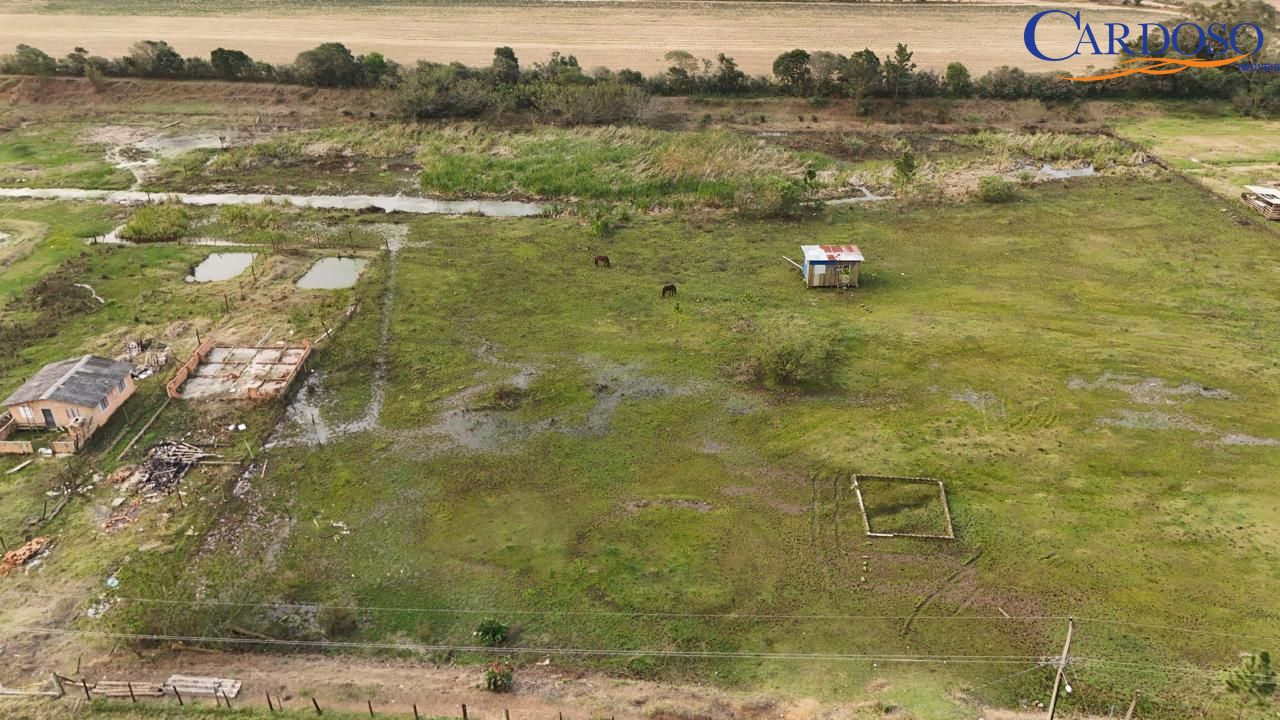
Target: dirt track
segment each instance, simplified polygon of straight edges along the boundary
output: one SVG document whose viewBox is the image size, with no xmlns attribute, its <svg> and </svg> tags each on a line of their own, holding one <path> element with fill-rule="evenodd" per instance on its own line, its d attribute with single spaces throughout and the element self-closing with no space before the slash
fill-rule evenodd
<svg viewBox="0 0 1280 720">
<path fill-rule="evenodd" d="M 344 41 L 357 53 L 378 51 L 404 64 L 418 59 L 488 64 L 495 46 L 511 45 L 526 64 L 546 58 L 552 50 L 576 55 L 584 67 L 632 68 L 650 72 L 664 68 L 663 53 L 678 48 L 706 58 L 725 51 L 749 74 L 769 73 L 773 59 L 781 52 L 798 47 L 847 53 L 869 46 L 883 57 L 897 41 L 909 44 L 920 67 L 942 70 L 948 62 L 960 61 L 978 73 L 1005 64 L 1037 70 L 1085 70 L 1089 62 L 1035 62 L 1022 43 L 1022 30 L 1037 5 L 916 5 L 627 2 L 521 6 L 439 5 L 361 13 L 234 14 L 199 17 L 0 13 L 0 49 L 27 43 L 59 56 L 81 45 L 96 54 L 117 56 L 139 39 L 165 39 L 185 54 L 204 54 L 222 45 L 241 49 L 262 60 L 288 62 L 300 51 L 326 41 Z M 1091 8 L 1083 10 L 1089 22 L 1120 21 L 1134 23 L 1159 16 L 1158 11 Z M 1044 27 L 1043 42 L 1073 48 L 1078 34 L 1065 19 Z"/>
</svg>

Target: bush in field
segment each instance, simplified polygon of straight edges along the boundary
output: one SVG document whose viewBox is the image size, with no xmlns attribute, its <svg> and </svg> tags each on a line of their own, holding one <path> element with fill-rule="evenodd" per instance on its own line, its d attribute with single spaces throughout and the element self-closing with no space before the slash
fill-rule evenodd
<svg viewBox="0 0 1280 720">
<path fill-rule="evenodd" d="M 330 606 L 323 606 L 316 617 L 323 636 L 327 639 L 334 639 L 352 636 L 356 632 L 358 625 L 355 613 L 350 608 Z"/>
<path fill-rule="evenodd" d="M 509 636 L 510 629 L 508 625 L 498 620 L 491 618 L 486 618 L 480 622 L 473 634 L 480 642 L 490 646 L 497 646 L 506 642 Z"/>
<path fill-rule="evenodd" d="M 141 208 L 135 212 L 128 222 L 119 232 L 119 237 L 127 241 L 146 243 L 179 240 L 189 231 L 191 222 L 188 211 L 180 205 L 155 205 Z"/>
<path fill-rule="evenodd" d="M 420 63 L 418 67 L 404 78 L 396 92 L 395 102 L 399 114 L 404 118 L 418 120 L 438 118 L 466 118 L 477 117 L 499 106 L 502 100 L 501 95 L 490 84 L 474 76 L 465 68 L 428 63 Z"/>
<path fill-rule="evenodd" d="M 748 214 L 760 217 L 771 218 L 793 217 L 799 214 L 803 206 L 805 195 L 803 184 L 799 181 L 778 176 L 744 180 L 734 195 L 734 204 L 737 209 Z"/>
<path fill-rule="evenodd" d="M 647 93 L 637 87 L 617 82 L 600 82 L 587 85 L 565 85 L 545 84 L 539 89 L 534 100 L 539 114 L 549 121 L 573 125 L 596 125 L 637 120 L 641 117 L 648 104 L 649 99 Z"/>
<path fill-rule="evenodd" d="M 1014 187 L 1012 183 L 999 176 L 986 176 L 979 179 L 978 196 L 982 201 L 990 203 L 1002 203 L 1011 201 L 1014 197 Z"/>
<path fill-rule="evenodd" d="M 846 335 L 838 329 L 794 318 L 771 322 L 757 327 L 740 368 L 743 379 L 768 385 L 796 387 L 810 385 L 829 380 L 845 356 Z"/>
<path fill-rule="evenodd" d="M 231 229 L 242 232 L 246 232 L 277 229 L 280 224 L 280 216 L 276 211 L 269 207 L 257 205 L 230 205 L 222 208 L 219 212 L 220 219 Z"/>
<path fill-rule="evenodd" d="M 499 661 L 492 664 L 486 669 L 484 681 L 485 689 L 497 693 L 510 692 L 514 686 L 514 670 L 511 664 Z"/>
<path fill-rule="evenodd" d="M 361 65 L 346 46 L 340 43 L 324 43 L 313 49 L 300 53 L 294 63 L 294 70 L 299 80 L 305 84 L 323 87 L 352 87 L 362 84 L 363 74 Z"/>
<path fill-rule="evenodd" d="M 893 161 L 893 180 L 900 192 L 905 192 L 914 182 L 918 168 L 916 158 L 909 148 L 903 150 L 899 158 Z"/>
</svg>

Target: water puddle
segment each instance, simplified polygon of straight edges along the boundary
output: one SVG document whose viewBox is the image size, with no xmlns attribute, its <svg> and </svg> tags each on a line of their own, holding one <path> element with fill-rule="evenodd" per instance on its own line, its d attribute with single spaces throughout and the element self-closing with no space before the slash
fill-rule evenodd
<svg viewBox="0 0 1280 720">
<path fill-rule="evenodd" d="M 304 289 L 342 289 L 352 287 L 367 264 L 367 259 L 343 257 L 330 257 L 318 260 L 297 283 L 298 287 Z"/>
<path fill-rule="evenodd" d="M 213 253 L 200 263 L 186 279 L 189 282 L 205 283 L 229 280 L 238 276 L 248 269 L 256 257 L 256 253 Z"/>
<path fill-rule="evenodd" d="M 132 190 L 115 191 L 62 188 L 0 188 L 0 199 L 33 199 L 108 202 L 117 204 L 173 202 L 195 206 L 255 205 L 266 203 L 285 203 L 300 207 L 324 209 L 359 210 L 374 208 L 387 212 L 401 212 L 415 214 L 481 215 L 491 217 L 528 217 L 538 215 L 545 207 L 539 203 L 480 199 L 468 200 L 451 200 L 398 196 L 340 195 L 283 195 L 216 193 L 154 193 Z"/>
</svg>

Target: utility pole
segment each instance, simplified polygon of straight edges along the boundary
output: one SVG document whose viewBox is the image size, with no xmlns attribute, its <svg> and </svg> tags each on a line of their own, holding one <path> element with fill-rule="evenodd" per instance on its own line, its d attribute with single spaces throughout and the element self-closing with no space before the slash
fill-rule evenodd
<svg viewBox="0 0 1280 720">
<path fill-rule="evenodd" d="M 1068 659 L 1074 628 L 1074 622 L 1073 618 L 1068 618 L 1068 625 L 1066 638 L 1061 656 L 1057 666 L 1057 671 L 1055 676 L 1055 680 L 1048 710 L 1048 720 L 1054 720 L 1056 713 L 1059 691 L 1063 683 L 1066 664 Z"/>
</svg>

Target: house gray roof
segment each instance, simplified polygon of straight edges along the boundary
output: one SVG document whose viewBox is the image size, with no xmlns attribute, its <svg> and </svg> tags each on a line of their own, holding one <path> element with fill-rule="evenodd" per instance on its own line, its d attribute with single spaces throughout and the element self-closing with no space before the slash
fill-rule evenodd
<svg viewBox="0 0 1280 720">
<path fill-rule="evenodd" d="M 133 368 L 130 363 L 89 355 L 51 363 L 42 368 L 3 401 L 2 405 L 9 406 L 40 400 L 55 400 L 89 408 L 98 405 L 118 382 L 131 374 Z"/>
</svg>

